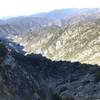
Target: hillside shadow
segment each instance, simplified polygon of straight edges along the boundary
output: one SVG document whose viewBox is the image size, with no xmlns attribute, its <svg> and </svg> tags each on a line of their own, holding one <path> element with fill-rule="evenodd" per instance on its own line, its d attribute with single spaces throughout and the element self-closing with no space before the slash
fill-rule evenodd
<svg viewBox="0 0 100 100">
<path fill-rule="evenodd" d="M 19 53 L 23 54 L 23 55 L 27 52 L 23 51 L 24 48 L 25 47 L 15 42 L 11 42 L 14 40 L 10 40 L 6 38 L 1 38 L 0 36 L 0 42 L 2 43 L 8 48 Z"/>
<path fill-rule="evenodd" d="M 99 71 L 100 69 L 100 67 L 97 65 L 86 64 L 82 64 L 79 62 L 63 61 L 52 61 L 52 60 L 47 58 L 43 56 L 41 55 L 43 54 L 35 54 L 33 53 L 25 55 L 26 52 L 24 51 L 23 50 L 24 47 L 19 44 L 18 44 L 14 42 L 12 42 L 6 39 L 0 39 L 0 41 L 4 43 L 7 47 L 7 48 L 11 49 L 11 55 L 15 58 L 18 63 L 26 66 L 27 65 L 31 67 L 26 67 L 26 69 L 27 69 L 31 72 L 33 70 L 37 72 L 39 75 L 39 73 L 43 73 L 45 77 L 46 76 L 47 77 L 51 75 L 57 76 L 57 75 L 64 78 L 66 74 L 67 75 L 70 74 L 70 75 L 74 73 L 74 76 L 73 75 L 69 78 L 73 77 L 75 77 L 75 80 L 77 77 L 77 80 L 80 73 L 80 75 L 84 74 L 83 75 L 87 73 L 94 73 Z M 69 79 L 68 77 L 67 79 Z"/>
<path fill-rule="evenodd" d="M 47 100 L 43 97 L 48 97 L 49 95 L 47 94 L 50 94 L 52 96 L 53 91 L 52 93 L 51 89 L 53 90 L 58 86 L 66 83 L 79 82 L 83 85 L 89 84 L 91 81 L 91 79 L 88 79 L 87 76 L 89 75 L 94 77 L 93 83 L 98 82 L 100 81 L 100 68 L 98 65 L 82 64 L 79 62 L 61 61 L 53 61 L 45 57 L 40 54 L 34 54 L 34 53 L 26 55 L 25 56 L 23 52 L 20 52 L 20 50 L 22 51 L 23 50 L 23 46 L 21 46 L 18 44 L 11 42 L 9 43 L 14 43 L 12 44 L 17 45 L 20 49 L 18 52 L 16 49 L 9 46 L 8 45 L 7 40 L 4 44 L 10 49 L 11 49 L 9 55 L 13 57 L 14 58 L 14 62 L 11 63 L 11 65 L 5 65 L 1 66 L 0 64 L 0 74 L 2 77 L 4 81 L 4 83 L 8 88 L 9 90 L 13 95 L 15 99 L 16 95 L 17 95 L 22 98 L 19 100 L 32 100 L 34 97 L 33 93 L 38 93 L 41 98 L 44 98 L 42 99 L 39 100 Z M 86 80 L 83 80 L 81 79 L 84 79 L 85 76 Z M 49 99 L 49 100 L 53 100 L 54 99 Z M 82 80 L 82 82 L 80 81 Z M 35 100 L 34 98 L 33 100 Z M 61 90 L 62 92 L 62 89 Z"/>
<path fill-rule="evenodd" d="M 66 81 L 74 81 L 80 79 L 80 77 L 81 77 L 86 74 L 88 73 L 89 74 L 94 74 L 98 72 L 100 72 L 100 67 L 97 65 L 86 64 L 82 64 L 79 62 L 62 61 L 53 61 L 45 57 L 40 54 L 34 54 L 34 53 L 26 55 L 26 56 L 22 54 L 16 52 L 12 52 L 13 57 L 15 58 L 18 63 L 24 65 L 22 64 L 27 64 L 25 65 L 29 64 L 27 65 L 31 67 L 26 67 L 26 68 L 28 72 L 28 69 L 31 74 L 33 70 L 39 74 L 41 74 L 42 72 L 43 77 L 48 78 L 50 76 L 52 76 L 59 79 L 60 78 L 65 80 Z"/>
</svg>

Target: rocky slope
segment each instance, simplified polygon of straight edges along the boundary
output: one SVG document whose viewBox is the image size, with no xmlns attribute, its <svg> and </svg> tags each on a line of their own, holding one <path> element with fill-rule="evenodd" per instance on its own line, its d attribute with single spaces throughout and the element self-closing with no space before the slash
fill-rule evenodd
<svg viewBox="0 0 100 100">
<path fill-rule="evenodd" d="M 19 37 L 15 37 L 14 41 L 20 43 L 25 47 L 24 50 L 25 50 L 29 53 L 33 53 L 32 52 L 36 53 L 40 53 L 49 58 L 53 60 L 61 60 L 74 61 L 78 61 L 82 63 L 96 64 L 100 64 L 100 55 L 99 50 L 100 52 L 100 45 L 99 47 L 100 41 L 100 10 L 98 9 L 84 9 L 86 10 L 81 9 L 81 10 L 76 12 L 76 15 L 74 15 L 69 18 L 69 20 L 64 19 L 65 25 L 64 27 L 54 28 L 46 28 L 43 30 L 41 30 L 40 34 L 43 34 L 39 37 L 38 35 L 38 38 L 34 38 L 34 36 L 32 35 L 28 36 L 24 34 L 23 35 Z"/>
<path fill-rule="evenodd" d="M 1 43 L 0 44 L 0 100 L 99 100 L 100 98 L 100 67 L 96 65 L 93 65 L 81 64 L 77 62 L 71 63 L 72 62 L 60 61 L 52 61 L 40 55 L 32 54 L 25 56 L 11 49 L 6 47 Z"/>
<path fill-rule="evenodd" d="M 9 19 L 5 21 L 0 21 L 0 77 L 0 100 L 100 100 L 100 67 L 97 65 L 89 65 L 92 64 L 100 64 L 99 60 L 100 58 L 99 50 L 100 50 L 99 43 L 100 45 L 100 34 L 99 30 L 100 26 L 100 9 L 78 9 L 70 13 L 60 10 L 62 12 L 62 16 L 59 15 L 59 11 L 56 11 L 48 13 L 44 13 L 37 15 L 29 17 L 25 17 Z M 27 51 L 29 54 L 25 56 L 23 50 Z M 83 63 L 91 63 L 89 64 L 81 64 Z M 80 61 L 78 62 L 71 62 L 73 61 Z M 68 60 L 66 61 L 60 61 L 62 60 Z M 47 57 L 51 59 L 47 59 Z"/>
<path fill-rule="evenodd" d="M 24 50 L 28 53 L 40 53 L 45 56 L 53 60 L 59 60 L 74 61 L 78 61 L 82 63 L 96 64 L 100 64 L 99 60 L 100 58 L 99 50 L 100 50 L 99 46 L 100 36 L 100 22 L 99 24 L 100 18 L 100 9 L 95 9 L 97 8 L 93 9 L 70 9 L 58 10 L 47 13 L 43 13 L 26 17 L 20 17 L 8 19 L 4 21 L 1 21 L 0 28 L 0 37 L 5 37 L 15 42 L 24 46 Z"/>
</svg>

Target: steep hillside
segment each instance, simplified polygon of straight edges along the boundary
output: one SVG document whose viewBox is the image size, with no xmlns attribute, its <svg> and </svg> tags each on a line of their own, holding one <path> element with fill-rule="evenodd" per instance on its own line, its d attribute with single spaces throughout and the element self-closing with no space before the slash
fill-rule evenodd
<svg viewBox="0 0 100 100">
<path fill-rule="evenodd" d="M 100 64 L 99 59 L 100 61 L 100 52 L 99 54 L 100 48 L 99 46 L 100 42 L 100 9 L 99 9 L 93 8 L 95 9 L 70 9 L 56 10 L 51 12 L 45 13 L 24 17 L 20 17 L 8 19 L 3 22 L 4 21 L 1 21 L 0 28 L 0 37 L 5 37 L 9 39 L 11 41 L 13 41 L 25 47 L 22 49 L 28 53 L 40 53 L 48 58 L 52 59 L 53 60 L 59 60 L 74 61 L 78 61 L 82 63 L 96 64 Z M 14 48 L 18 49 L 16 47 L 16 46 Z"/>
<path fill-rule="evenodd" d="M 44 57 L 39 54 L 38 55 L 34 54 L 32 54 L 25 56 L 19 53 L 18 53 L 11 49 L 7 48 L 1 43 L 0 42 L 0 58 L 2 58 L 0 65 L 0 100 L 95 100 L 100 99 L 100 67 L 96 65 L 94 67 L 93 65 L 81 64 L 77 62 L 71 63 L 72 62 L 60 61 L 52 61 Z M 2 52 L 3 54 L 2 56 L 1 54 Z"/>
<path fill-rule="evenodd" d="M 80 12 L 77 12 L 76 15 L 72 16 L 67 22 L 65 18 L 66 23 L 65 27 L 57 29 L 46 31 L 47 28 L 46 27 L 45 31 L 41 30 L 41 34 L 43 31 L 43 35 L 40 37 L 35 41 L 34 41 L 36 38 L 28 36 L 24 37 L 25 35 L 19 38 L 20 37 L 15 38 L 15 41 L 19 43 L 20 43 L 25 46 L 25 50 L 29 53 L 33 53 L 32 52 L 36 53 L 40 53 L 49 58 L 53 60 L 60 60 L 79 61 L 83 63 L 98 64 L 100 64 L 100 52 L 99 54 L 100 48 L 100 13 L 99 15 L 100 11 L 99 9 L 98 9 L 91 10 L 80 10 Z M 45 33 L 47 34 L 44 34 Z"/>
<path fill-rule="evenodd" d="M 0 100 L 100 100 L 100 43 L 100 9 L 69 9 L 57 10 L 50 12 L 46 13 L 42 13 L 34 15 L 21 17 L 17 17 L 5 20 L 0 20 Z"/>
</svg>

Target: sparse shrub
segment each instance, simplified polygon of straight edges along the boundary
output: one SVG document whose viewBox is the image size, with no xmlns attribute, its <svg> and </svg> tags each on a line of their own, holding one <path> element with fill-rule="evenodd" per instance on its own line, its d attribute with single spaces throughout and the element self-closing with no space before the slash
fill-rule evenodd
<svg viewBox="0 0 100 100">
<path fill-rule="evenodd" d="M 100 80 L 100 72 L 96 72 L 95 75 L 95 82 L 99 82 Z"/>
<path fill-rule="evenodd" d="M 75 100 L 75 98 L 71 96 L 67 96 L 64 100 Z"/>
<path fill-rule="evenodd" d="M 6 47 L 1 43 L 0 44 L 0 57 L 4 57 L 6 55 L 7 51 Z"/>
<path fill-rule="evenodd" d="M 57 94 L 53 94 L 52 96 L 52 100 L 62 100 L 62 98 Z"/>
<path fill-rule="evenodd" d="M 75 98 L 71 96 L 67 96 L 63 99 L 57 94 L 53 94 L 52 99 L 53 100 L 75 100 Z"/>
<path fill-rule="evenodd" d="M 1 42 L 0 44 L 0 64 L 2 62 L 7 53 L 7 49 Z"/>
<path fill-rule="evenodd" d="M 68 87 L 63 87 L 60 89 L 60 93 L 68 89 L 66 88 Z"/>
</svg>

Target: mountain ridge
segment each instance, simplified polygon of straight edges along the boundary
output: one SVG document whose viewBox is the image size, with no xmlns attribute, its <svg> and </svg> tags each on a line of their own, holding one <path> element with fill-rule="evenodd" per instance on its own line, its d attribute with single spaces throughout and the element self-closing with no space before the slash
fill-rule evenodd
<svg viewBox="0 0 100 100">
<path fill-rule="evenodd" d="M 40 13 L 40 15 L 37 14 L 34 18 L 33 16 L 10 19 L 10 21 L 8 18 L 8 24 L 1 25 L 0 28 L 1 35 L 0 36 L 5 37 L 12 40 L 12 41 L 22 45 L 24 46 L 24 50 L 28 53 L 40 53 L 45 56 L 53 60 L 61 60 L 76 61 L 80 61 L 81 63 L 100 64 L 99 61 L 100 57 L 99 56 L 99 29 L 100 25 L 99 23 L 100 17 L 100 13 L 99 15 L 100 10 L 96 8 L 94 9 L 67 9 L 54 11 L 47 13 L 43 14 L 43 17 Z M 69 12 L 65 14 L 65 17 L 59 18 L 54 17 L 55 16 L 56 16 L 55 12 L 56 13 L 59 15 L 63 13 L 64 11 Z M 50 16 L 52 17 L 52 14 L 54 19 L 47 17 L 45 19 L 45 16 Z M 70 15 L 69 13 L 71 13 L 71 17 Z M 62 13 L 58 13 L 61 12 L 62 12 Z"/>
</svg>

